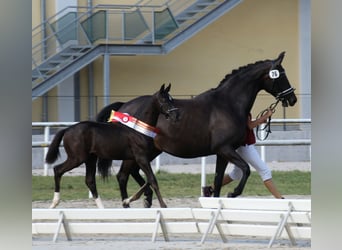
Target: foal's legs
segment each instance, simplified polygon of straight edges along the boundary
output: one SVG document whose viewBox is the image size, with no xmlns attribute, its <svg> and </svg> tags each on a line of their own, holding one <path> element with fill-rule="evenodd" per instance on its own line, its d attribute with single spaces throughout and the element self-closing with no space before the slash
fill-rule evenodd
<svg viewBox="0 0 342 250">
<path fill-rule="evenodd" d="M 133 175 L 132 176 L 140 186 L 145 188 L 140 190 L 144 190 L 145 198 L 144 203 L 144 207 L 146 208 L 150 208 L 152 204 L 152 199 L 153 193 L 149 185 L 145 185 L 146 183 L 144 179 L 140 174 L 139 172 L 140 168 L 138 164 L 133 160 L 124 160 L 121 165 L 120 169 L 116 176 L 119 184 L 122 200 L 122 201 L 127 200 L 128 196 L 127 189 L 127 181 L 128 183 L 129 174 Z M 129 203 L 123 202 L 123 206 L 125 207 L 129 207 Z M 140 194 L 139 197 L 141 196 Z"/>
<path fill-rule="evenodd" d="M 145 189 L 148 185 L 151 185 L 156 194 L 161 207 L 166 208 L 167 207 L 165 203 L 162 198 L 157 181 L 156 177 L 153 173 L 150 163 L 147 159 L 143 159 L 143 157 L 139 158 L 141 159 L 137 159 L 137 162 L 145 174 L 147 179 L 147 183 L 145 183 L 144 187 L 143 185 L 137 193 L 129 198 L 124 200 L 122 203 L 127 204 L 140 198 Z"/>
<path fill-rule="evenodd" d="M 135 164 L 130 173 L 135 180 L 140 186 L 141 187 L 143 187 L 146 183 L 144 179 L 140 174 L 139 172 L 140 168 L 139 165 Z M 149 208 L 152 206 L 152 202 L 153 192 L 149 185 L 146 185 L 144 191 L 145 198 L 144 201 L 144 206 L 145 208 Z"/>
<path fill-rule="evenodd" d="M 98 208 L 104 208 L 103 204 L 100 197 L 98 195 L 96 184 L 96 177 L 95 179 L 96 171 L 96 164 L 97 158 L 95 155 L 91 155 L 87 161 L 85 162 L 86 168 L 86 173 L 85 182 L 87 186 L 91 192 L 94 199 Z"/>
<path fill-rule="evenodd" d="M 124 160 L 121 165 L 120 169 L 116 176 L 117 180 L 118 181 L 121 195 L 122 201 L 126 200 L 128 197 L 127 188 L 127 184 L 132 163 L 135 164 L 135 162 L 133 161 L 128 160 Z M 129 203 L 124 203 L 123 201 L 123 207 L 127 208 L 129 207 Z"/>
<path fill-rule="evenodd" d="M 134 161 L 130 161 L 132 162 L 131 170 L 130 173 L 132 176 L 140 186 L 142 191 L 144 187 L 144 193 L 145 197 L 144 202 L 144 207 L 146 208 L 150 208 L 152 205 L 153 192 L 149 185 L 146 184 L 145 180 L 140 174 L 140 168 L 138 164 Z M 150 159 L 151 160 L 158 156 L 161 152 L 159 151 L 155 151 Z M 139 192 L 135 194 L 136 196 L 137 194 L 138 196 Z M 140 197 L 142 195 L 139 195 L 139 196 Z"/>
</svg>

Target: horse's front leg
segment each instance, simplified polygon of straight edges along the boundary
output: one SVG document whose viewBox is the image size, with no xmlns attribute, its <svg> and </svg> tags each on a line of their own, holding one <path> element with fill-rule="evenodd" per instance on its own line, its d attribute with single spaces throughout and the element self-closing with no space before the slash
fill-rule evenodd
<svg viewBox="0 0 342 250">
<path fill-rule="evenodd" d="M 167 207 L 166 203 L 164 202 L 161 194 L 159 188 L 157 180 L 152 170 L 150 163 L 147 158 L 141 157 L 143 158 L 140 158 L 138 163 L 141 168 L 145 174 L 147 179 L 147 183 L 152 187 L 156 194 L 159 202 L 160 203 L 160 207 L 165 208 Z"/>
<path fill-rule="evenodd" d="M 140 174 L 139 172 L 140 168 L 138 164 L 133 160 L 124 160 L 121 165 L 120 169 L 117 175 L 117 179 L 119 184 L 121 194 L 122 202 L 123 207 L 127 208 L 130 207 L 130 203 L 140 198 L 143 193 L 145 193 L 144 207 L 149 208 L 151 207 L 152 203 L 152 197 L 153 193 L 148 184 Z M 141 187 L 137 193 L 136 193 L 132 196 L 128 198 L 127 187 L 128 180 L 129 176 L 130 173 L 133 177 Z"/>
<path fill-rule="evenodd" d="M 138 164 L 135 164 L 131 170 L 131 172 L 130 173 L 135 180 L 140 186 L 141 187 L 145 186 L 144 191 L 145 198 L 144 201 L 144 206 L 145 208 L 149 208 L 152 206 L 152 202 L 153 192 L 149 185 L 145 185 L 145 183 L 146 183 L 144 179 L 140 174 L 139 172 L 140 168 Z"/>
<path fill-rule="evenodd" d="M 130 160 L 124 160 L 121 165 L 120 169 L 116 176 L 119 185 L 121 196 L 121 198 L 123 202 L 122 204 L 124 208 L 128 208 L 131 206 L 129 205 L 130 201 L 128 199 L 127 186 L 129 175 L 129 174 L 133 168 L 135 162 Z"/>
<path fill-rule="evenodd" d="M 125 207 L 129 207 L 130 203 L 139 199 L 144 192 L 145 188 L 148 187 L 149 183 L 145 182 L 146 183 L 142 186 L 141 187 L 136 193 L 128 198 L 124 199 L 123 202 L 123 206 Z"/>
<path fill-rule="evenodd" d="M 214 197 L 219 197 L 220 195 L 221 188 L 224 175 L 228 162 L 228 161 L 219 155 L 217 155 L 216 162 L 215 176 L 214 183 Z"/>
</svg>

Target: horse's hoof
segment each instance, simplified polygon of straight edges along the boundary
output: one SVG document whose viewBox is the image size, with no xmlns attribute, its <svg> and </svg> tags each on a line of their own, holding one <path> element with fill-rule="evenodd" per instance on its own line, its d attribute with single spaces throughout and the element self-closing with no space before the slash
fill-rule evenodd
<svg viewBox="0 0 342 250">
<path fill-rule="evenodd" d="M 150 201 L 146 200 L 144 200 L 144 208 L 151 208 L 152 204 Z"/>
<path fill-rule="evenodd" d="M 238 195 L 235 194 L 231 192 L 229 192 L 227 196 L 229 198 L 234 198 L 238 196 Z"/>
<path fill-rule="evenodd" d="M 126 200 L 123 200 L 122 205 L 124 208 L 130 208 L 130 203 L 128 199 L 124 199 Z"/>
<path fill-rule="evenodd" d="M 49 208 L 49 209 L 53 209 L 57 207 L 59 203 L 59 201 L 53 201 Z"/>
</svg>

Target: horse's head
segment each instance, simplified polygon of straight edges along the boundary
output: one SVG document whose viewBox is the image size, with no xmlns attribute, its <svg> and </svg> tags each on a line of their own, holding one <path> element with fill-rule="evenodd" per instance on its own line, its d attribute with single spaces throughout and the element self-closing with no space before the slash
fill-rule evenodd
<svg viewBox="0 0 342 250">
<path fill-rule="evenodd" d="M 281 52 L 277 59 L 270 61 L 272 66 L 268 67 L 266 75 L 264 77 L 264 86 L 265 90 L 273 95 L 277 100 L 281 101 L 283 106 L 286 107 L 289 105 L 294 106 L 297 101 L 297 98 L 294 92 L 295 89 L 291 86 L 289 81 L 286 75 L 285 69 L 283 68 L 281 64 L 285 54 L 285 52 Z"/>
<path fill-rule="evenodd" d="M 169 93 L 169 92 L 171 88 L 171 84 L 169 84 L 165 89 L 165 84 L 163 84 L 160 89 L 156 94 L 156 97 L 159 104 L 160 109 L 160 113 L 164 115 L 167 119 L 169 118 L 174 121 L 175 121 L 178 119 L 179 115 L 179 109 L 174 106 L 174 102 L 172 97 Z"/>
</svg>

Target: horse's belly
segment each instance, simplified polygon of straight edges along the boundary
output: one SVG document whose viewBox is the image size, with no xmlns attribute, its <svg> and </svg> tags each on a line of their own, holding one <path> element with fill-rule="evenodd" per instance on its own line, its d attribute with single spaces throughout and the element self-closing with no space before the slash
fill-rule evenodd
<svg viewBox="0 0 342 250">
<path fill-rule="evenodd" d="M 208 155 L 213 154 L 208 146 L 208 143 L 196 141 L 191 141 L 177 140 L 169 138 L 162 138 L 157 136 L 155 139 L 155 144 L 157 148 L 172 155 L 183 158 L 192 158 L 204 156 Z"/>
<path fill-rule="evenodd" d="M 133 159 L 132 153 L 127 146 L 127 150 L 124 150 L 123 147 L 117 147 L 113 146 L 110 148 L 97 148 L 91 151 L 91 153 L 93 153 L 99 157 L 104 159 L 119 160 Z"/>
</svg>

